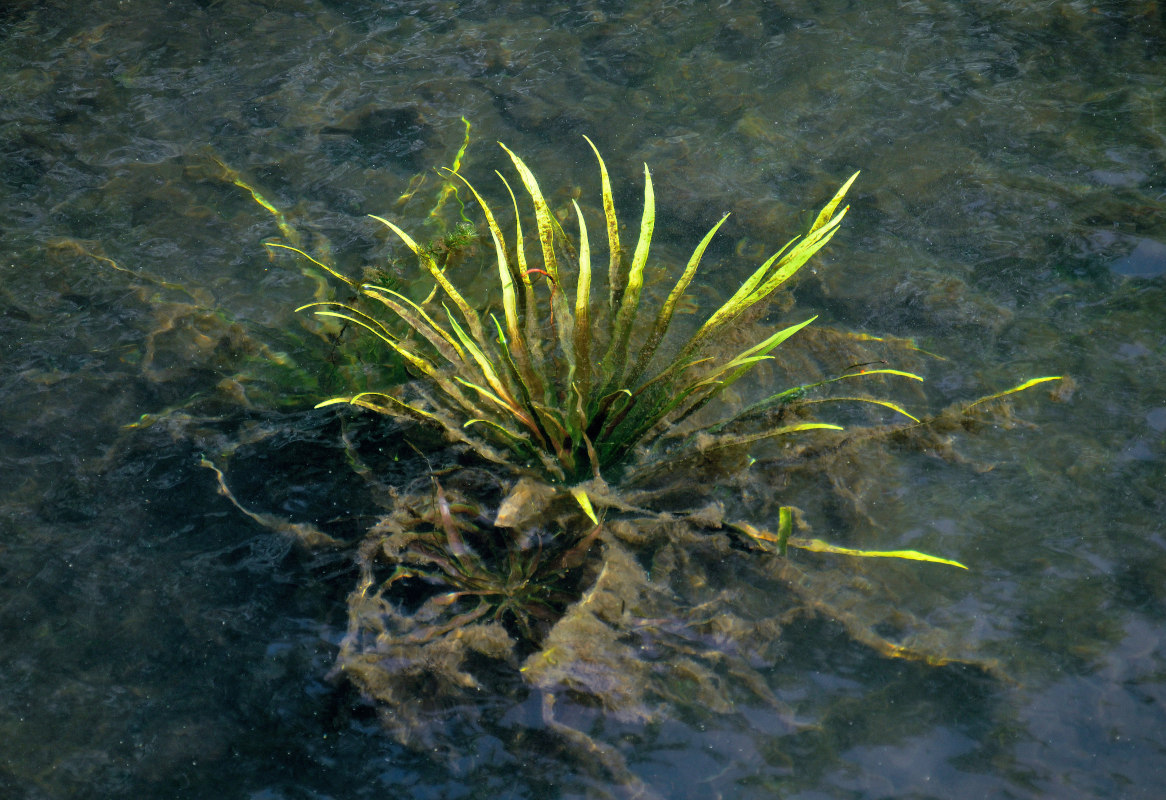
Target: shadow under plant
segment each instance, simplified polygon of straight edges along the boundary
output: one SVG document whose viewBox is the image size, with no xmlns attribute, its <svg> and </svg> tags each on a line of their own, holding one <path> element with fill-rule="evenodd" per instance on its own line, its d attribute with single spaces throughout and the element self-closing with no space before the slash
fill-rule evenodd
<svg viewBox="0 0 1166 800">
<path fill-rule="evenodd" d="M 806 231 L 769 257 L 699 326 L 675 333 L 678 310 L 724 217 L 704 236 L 657 310 L 644 310 L 655 204 L 650 172 L 645 165 L 643 210 L 634 249 L 623 244 L 608 171 L 589 139 L 599 167 L 607 269 L 595 269 L 586 216 L 576 199 L 563 214 L 551 208 L 527 164 L 503 145 L 534 211 L 536 235 L 526 237 L 518 196 L 503 177 L 515 214 L 511 238 L 493 208 L 453 165 L 443 197 L 459 182 L 475 197 L 493 246 L 494 300 L 470 295 L 458 280 L 464 253 L 480 241 L 466 221 L 444 238 L 422 245 L 390 220 L 374 216 L 413 251 L 425 280 L 404 284 L 353 279 L 294 245 L 271 243 L 306 258 L 341 290 L 303 306 L 320 320 L 322 336 L 368 354 L 370 341 L 413 379 L 355 390 L 318 403 L 375 412 L 442 433 L 461 461 L 404 485 L 383 484 L 353 441 L 348 461 L 385 496 L 389 512 L 356 545 L 359 582 L 348 598 L 349 622 L 335 668 L 382 708 L 384 723 L 403 741 L 430 748 L 440 745 L 448 707 L 472 716 L 482 689 L 528 693 L 537 703 L 542 723 L 624 786 L 639 785 L 618 751 L 556 717 L 556 703 L 584 704 L 618 721 L 637 723 L 690 712 L 731 714 L 740 701 L 770 704 L 795 727 L 795 715 L 775 698 L 760 670 L 779 659 L 783 625 L 808 612 L 837 621 L 852 638 L 885 656 L 940 666 L 957 661 L 999 675 L 998 665 L 962 652 L 958 643 L 887 601 L 877 588 L 847 569 L 844 557 L 908 559 L 964 568 L 959 562 L 910 550 L 871 551 L 811 539 L 805 513 L 779 501 L 762 504 L 763 520 L 734 519 L 725 509 L 751 473 L 772 476 L 807 470 L 830 472 L 851 453 L 876 441 L 946 453 L 948 434 L 1001 411 L 1009 395 L 1057 378 L 1043 377 L 927 417 L 913 415 L 900 400 L 865 392 L 923 380 L 917 373 L 892 366 L 925 358 L 911 343 L 812 328 L 814 317 L 774 330 L 764 324 L 776 292 L 834 236 L 848 209 L 840 206 L 856 174 L 828 201 Z M 727 391 L 747 374 L 779 365 L 803 381 L 748 405 Z M 854 425 L 848 430 L 817 415 L 836 404 Z M 813 355 L 823 350 L 850 367 L 831 375 Z M 339 546 L 337 542 L 285 527 L 308 546 Z M 746 573 L 757 597 L 725 588 Z M 904 421 L 898 425 L 872 425 L 871 415 L 889 413 Z M 786 557 L 791 548 L 824 554 L 799 563 Z M 796 335 L 804 347 L 788 357 L 781 345 Z M 235 174 L 232 180 L 264 204 L 259 194 Z M 563 230 L 572 210 L 578 234 Z M 246 512 L 275 528 L 279 522 Z"/>
</svg>

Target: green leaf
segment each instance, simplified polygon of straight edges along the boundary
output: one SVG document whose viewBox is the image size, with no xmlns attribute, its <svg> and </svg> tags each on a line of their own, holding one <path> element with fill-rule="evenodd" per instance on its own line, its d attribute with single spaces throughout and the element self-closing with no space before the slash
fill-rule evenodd
<svg viewBox="0 0 1166 800">
<path fill-rule="evenodd" d="M 943 564 L 966 570 L 969 568 L 960 562 L 931 555 L 913 550 L 902 550 L 884 551 L 864 550 L 835 546 L 818 539 L 799 539 L 795 538 L 788 541 L 789 546 L 813 552 L 831 553 L 858 557 L 873 558 L 894 558 Z"/>
<path fill-rule="evenodd" d="M 313 311 L 314 316 L 332 317 L 345 320 L 366 329 L 395 349 L 399 346 L 394 338 L 380 322 L 370 318 L 368 322 L 352 315 L 331 311 Z M 356 314 L 362 313 L 338 303 L 314 303 L 299 308 L 297 311 L 316 305 L 335 305 L 349 310 Z"/>
<path fill-rule="evenodd" d="M 837 192 L 832 199 L 822 210 L 811 227 L 809 232 L 814 232 L 826 224 L 831 218 L 835 210 L 861 172 L 857 170 L 843 185 Z"/>
<path fill-rule="evenodd" d="M 827 553 L 870 558 L 893 558 L 943 564 L 967 570 L 967 566 L 959 562 L 912 550 L 877 551 L 848 548 L 832 545 L 819 539 L 791 538 L 792 526 L 792 508 L 782 506 L 779 510 L 779 529 L 777 535 L 745 523 L 728 523 L 730 527 L 746 535 L 767 549 L 766 545 L 775 545 L 779 554 L 785 555 L 787 546 L 814 552 Z"/>
<path fill-rule="evenodd" d="M 551 302 L 560 345 L 570 368 L 574 366 L 575 358 L 570 332 L 573 328 L 571 313 L 563 290 L 554 249 L 554 225 L 551 214 L 534 175 L 520 158 L 503 144 L 499 143 L 511 159 L 521 178 L 534 206 L 539 238 L 542 251 L 544 269 L 550 275 L 556 290 L 551 292 Z"/>
<path fill-rule="evenodd" d="M 759 361 L 769 358 L 769 353 L 793 335 L 816 320 L 817 314 L 804 322 L 792 325 L 777 332 L 760 343 L 749 348 L 741 353 L 700 383 L 716 383 L 715 387 L 706 395 L 683 413 L 676 421 L 678 423 L 702 408 L 714 398 L 738 380 Z M 727 377 L 721 378 L 725 373 L 729 373 Z"/>
<path fill-rule="evenodd" d="M 780 555 L 785 556 L 787 552 L 787 545 L 792 533 L 793 525 L 793 519 L 792 508 L 787 506 L 781 506 L 779 509 L 779 525 L 777 539 L 778 551 Z"/>
<path fill-rule="evenodd" d="M 622 298 L 626 279 L 622 267 L 622 246 L 620 242 L 618 224 L 609 174 L 604 161 L 595 145 L 590 138 L 583 136 L 596 156 L 600 168 L 601 186 L 601 194 L 608 237 L 609 253 L 609 314 L 613 321 Z"/>
<path fill-rule="evenodd" d="M 511 338 L 517 338 L 518 332 L 517 302 L 514 281 L 514 271 L 506 254 L 505 238 L 489 205 L 470 182 L 454 170 L 445 170 L 463 182 L 475 197 L 486 219 L 494 245 L 500 285 L 502 290 L 504 315 Z"/>
<path fill-rule="evenodd" d="M 335 270 L 326 264 L 314 258 L 305 252 L 295 247 L 276 243 L 266 242 L 264 246 L 275 248 L 280 248 L 290 250 L 302 256 L 323 269 L 336 278 L 351 286 L 356 286 L 355 282 Z"/>
<path fill-rule="evenodd" d="M 342 318 L 367 329 L 378 337 L 392 344 L 397 338 L 379 321 L 367 314 L 349 305 L 335 301 L 319 301 L 303 305 L 295 309 L 295 313 L 311 308 L 323 307 L 330 308 L 338 308 L 352 315 L 356 315 L 358 320 L 337 312 L 325 311 L 312 312 L 318 316 L 328 316 Z"/>
<path fill-rule="evenodd" d="M 649 168 L 644 164 L 644 204 L 638 242 L 627 276 L 627 280 L 616 316 L 611 343 L 603 359 L 601 368 L 605 378 L 605 391 L 623 382 L 631 333 L 638 308 L 643 282 L 643 274 L 654 229 L 655 215 L 654 195 Z"/>
<path fill-rule="evenodd" d="M 919 419 L 908 412 L 896 403 L 890 401 L 873 398 L 854 396 L 849 396 L 845 397 L 830 397 L 803 401 L 803 405 L 807 405 L 831 402 L 842 402 L 842 401 L 867 403 L 881 406 L 887 408 L 905 416 L 917 423 L 922 423 Z"/>
<path fill-rule="evenodd" d="M 445 427 L 445 423 L 434 415 L 385 393 L 373 392 L 365 392 L 349 397 L 336 397 L 316 404 L 314 408 L 318 409 L 341 403 L 354 405 L 388 415 L 436 425 L 440 427 Z M 388 405 L 383 406 L 366 400 L 367 397 L 377 397 L 388 401 Z"/>
<path fill-rule="evenodd" d="M 378 301 L 398 315 L 413 329 L 431 343 L 446 360 L 455 365 L 463 363 L 466 357 L 464 351 L 448 332 L 436 324 L 424 309 L 405 296 L 393 290 L 365 283 L 361 288 L 364 295 Z"/>
<path fill-rule="evenodd" d="M 481 418 L 469 419 L 463 424 L 463 428 L 468 428 L 475 425 L 482 424 L 499 433 L 506 439 L 510 448 L 518 452 L 529 451 L 531 443 L 528 438 L 512 431 L 499 423 L 491 420 Z"/>
<path fill-rule="evenodd" d="M 738 446 L 743 446 L 767 439 L 790 434 L 812 430 L 844 430 L 842 426 L 824 423 L 799 423 L 753 434 L 733 436 L 723 436 L 702 447 L 703 452 Z"/>
<path fill-rule="evenodd" d="M 459 310 L 463 317 L 467 322 L 474 337 L 480 341 L 485 339 L 479 316 L 469 305 L 463 297 L 438 267 L 431 254 L 419 245 L 403 230 L 393 223 L 376 215 L 368 215 L 372 218 L 382 223 L 395 233 L 410 250 L 412 250 L 422 264 Z"/>
<path fill-rule="evenodd" d="M 490 361 L 480 345 L 479 341 L 475 341 L 458 323 L 450 310 L 445 308 L 450 325 L 456 337 L 470 354 L 472 360 L 477 366 L 479 371 L 494 391 L 501 395 L 508 395 L 507 390 L 502 384 Z"/>
<path fill-rule="evenodd" d="M 709 428 L 707 432 L 712 433 L 723 428 L 732 423 L 745 419 L 750 415 L 771 406 L 793 402 L 799 399 L 812 389 L 848 379 L 884 374 L 889 374 L 916 380 L 922 382 L 923 378 L 916 374 L 894 369 L 878 369 L 845 374 L 828 379 L 787 389 L 763 399 L 750 405 L 734 416 Z"/>
<path fill-rule="evenodd" d="M 1064 376 L 1048 376 L 1046 377 L 1033 378 L 1007 390 L 990 395 L 979 399 L 968 405 L 965 410 L 969 409 L 977 405 L 989 402 L 1027 389 L 1042 383 L 1058 380 L 1062 380 Z"/>
<path fill-rule="evenodd" d="M 537 304 L 528 269 L 523 242 L 524 238 L 519 208 L 515 194 L 503 175 L 496 171 L 511 198 L 515 217 L 516 236 L 515 249 L 515 270 L 521 282 L 523 292 L 519 299 L 519 306 L 524 322 L 523 335 L 515 337 L 514 352 L 516 366 L 525 373 L 523 379 L 533 396 L 543 397 L 549 382 L 544 366 L 545 360 L 538 334 L 540 323 Z"/>
<path fill-rule="evenodd" d="M 847 207 L 837 214 L 833 212 L 856 176 L 852 176 L 819 215 L 815 223 L 803 238 L 792 240 L 763 263 L 746 281 L 698 330 L 682 350 L 678 358 L 682 360 L 698 350 L 711 337 L 750 308 L 768 297 L 783 283 L 791 277 L 816 253 L 830 240 L 847 212 Z M 820 222 L 828 216 L 829 222 Z"/>
<path fill-rule="evenodd" d="M 682 352 L 684 354 L 693 352 L 714 332 L 748 308 L 752 303 L 749 299 L 761 284 L 773 264 L 798 238 L 794 238 L 767 260 L 743 283 L 741 287 L 711 315 L 691 339 Z"/>
<path fill-rule="evenodd" d="M 630 385 L 634 385 L 645 371 L 668 329 L 676 307 L 695 274 L 705 251 L 717 231 L 727 219 L 730 214 L 725 214 L 702 239 L 694 251 L 684 271 L 662 306 L 652 330 L 648 337 L 626 382 Z"/>
<path fill-rule="evenodd" d="M 590 248 L 585 220 L 576 200 L 571 200 L 578 219 L 580 243 L 578 258 L 578 277 L 576 291 L 574 326 L 574 346 L 576 357 L 575 376 L 568 375 L 568 382 L 577 386 L 576 391 L 584 397 L 589 396 L 591 380 L 590 347 L 592 336 L 590 310 L 590 295 L 591 273 Z M 579 419 L 578 428 L 585 428 L 585 420 Z"/>
<path fill-rule="evenodd" d="M 558 285 L 559 282 L 558 267 L 553 245 L 553 229 L 552 216 L 535 177 L 523 161 L 504 144 L 499 142 L 503 150 L 507 153 L 519 174 L 528 193 L 531 197 L 534 206 L 539 238 L 542 249 L 544 267 Z"/>
</svg>

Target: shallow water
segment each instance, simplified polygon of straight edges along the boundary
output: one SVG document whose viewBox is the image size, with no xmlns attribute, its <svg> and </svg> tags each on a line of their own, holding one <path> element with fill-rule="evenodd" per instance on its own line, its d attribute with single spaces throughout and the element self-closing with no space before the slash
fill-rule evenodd
<svg viewBox="0 0 1166 800">
<path fill-rule="evenodd" d="M 197 460 L 230 454 L 230 486 L 247 507 L 355 539 L 373 519 L 377 497 L 346 465 L 332 414 L 307 410 L 329 387 L 321 348 L 291 313 L 316 287 L 289 258 L 268 259 L 261 242 L 279 237 L 277 221 L 228 179 L 214 157 L 238 171 L 347 272 L 400 255 L 363 214 L 389 214 L 424 232 L 437 181 L 400 203 L 412 177 L 451 161 L 472 121 L 465 171 L 496 198 L 501 139 L 535 167 L 545 191 L 578 186 L 592 209 L 598 193 L 585 133 L 604 151 L 625 219 L 639 203 L 640 162 L 651 164 L 660 214 L 658 252 L 680 258 L 724 211 L 731 210 L 695 299 L 705 309 L 807 219 L 853 169 L 863 168 L 843 230 L 796 285 L 793 311 L 844 329 L 908 338 L 934 354 L 913 407 L 934 410 L 1047 374 L 1071 375 L 1076 388 L 1056 402 L 1037 389 L 1015 401 L 1020 424 L 957 438 L 958 463 L 911 451 L 866 450 L 841 473 L 862 507 L 842 505 L 820 475 L 795 479 L 788 494 L 824 538 L 867 547 L 914 547 L 969 563 L 966 575 L 923 564 L 855 566 L 977 657 L 998 659 L 1010 680 L 883 659 L 822 621 L 789 629 L 764 680 L 804 727 L 743 699 L 731 713 L 677 714 L 640 727 L 576 711 L 572 722 L 618 750 L 644 785 L 665 797 L 1157 797 L 1164 777 L 1166 353 L 1166 21 L 1154 2 L 670 3 L 528 3 L 123 2 L 8 4 L 0 13 L 0 212 L 4 221 L 0 292 L 0 685 L 0 795 L 16 797 L 603 797 L 624 792 L 603 770 L 548 738 L 530 698 L 485 692 L 474 708 L 448 708 L 441 757 L 396 745 L 350 686 L 329 680 L 354 574 L 345 557 L 305 553 L 237 512 Z M 385 479 L 407 481 L 427 467 L 387 431 L 381 444 Z"/>
</svg>

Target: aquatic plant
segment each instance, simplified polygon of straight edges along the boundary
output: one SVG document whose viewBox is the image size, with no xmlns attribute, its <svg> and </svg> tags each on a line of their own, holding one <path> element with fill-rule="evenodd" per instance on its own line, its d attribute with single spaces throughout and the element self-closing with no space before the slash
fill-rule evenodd
<svg viewBox="0 0 1166 800">
<path fill-rule="evenodd" d="M 616 475 L 639 446 L 649 445 L 714 400 L 814 318 L 782 328 L 736 354 L 720 355 L 735 322 L 748 318 L 834 236 L 848 208 L 838 208 L 857 173 L 838 190 L 806 231 L 770 256 L 669 358 L 659 354 L 678 306 L 696 274 L 709 243 L 728 217 L 722 217 L 698 244 L 675 285 L 647 325 L 637 325 L 655 219 L 655 198 L 649 169 L 644 167 L 644 202 L 638 238 L 630 261 L 623 246 L 607 167 L 589 138 L 599 166 L 608 252 L 606 301 L 592 300 L 592 249 L 585 218 L 576 201 L 572 201 L 578 225 L 578 246 L 569 239 L 550 210 L 534 175 L 519 157 L 503 145 L 533 205 L 540 259 L 536 267 L 528 260 L 518 200 L 503 176 L 514 207 L 516 229 L 512 249 L 491 207 L 474 186 L 453 170 L 449 175 L 464 182 L 479 203 L 495 247 L 497 275 L 502 301 L 501 315 L 482 315 L 450 280 L 429 246 L 422 246 L 391 220 L 373 216 L 403 240 L 444 295 L 441 311 L 417 303 L 393 288 L 364 282 L 359 294 L 384 305 L 406 330 L 351 304 L 330 299 L 301 307 L 363 327 L 379 338 L 421 378 L 424 388 L 408 399 L 391 392 L 367 392 L 328 399 L 318 405 L 350 404 L 436 426 L 484 458 L 567 485 Z M 818 422 L 799 422 L 752 434 L 749 441 L 838 426 Z M 745 445 L 741 436 L 725 436 L 711 447 Z M 918 377 L 889 368 L 864 373 Z M 637 347 L 634 341 L 638 326 L 647 330 Z M 695 428 L 686 441 L 691 445 L 702 431 Z"/>
<path fill-rule="evenodd" d="M 286 245 L 344 284 L 349 300 L 323 296 L 301 307 L 326 322 L 365 332 L 411 373 L 413 381 L 328 398 L 316 407 L 355 406 L 436 429 L 489 465 L 436 470 L 407 486 L 378 485 L 390 499 L 389 510 L 357 546 L 358 584 L 348 599 L 348 626 L 335 665 L 379 704 L 386 725 L 404 740 L 432 750 L 442 709 L 497 680 L 509 692 L 515 679 L 541 695 L 543 724 L 629 786 L 636 782 L 617 752 L 554 718 L 556 697 L 594 701 L 618 719 L 648 721 L 672 704 L 731 712 L 730 681 L 786 714 L 747 655 L 776 660 L 782 626 L 803 613 L 823 616 L 841 625 L 849 636 L 885 656 L 931 664 L 965 663 L 992 675 L 999 669 L 902 609 L 864 577 L 823 559 L 803 565 L 786 556 L 790 550 L 964 565 L 912 550 L 867 550 L 835 545 L 804 535 L 810 528 L 799 511 L 772 497 L 773 532 L 760 523 L 729 519 L 719 493 L 749 467 L 771 477 L 806 467 L 828 473 L 865 443 L 897 437 L 939 450 L 930 437 L 974 424 L 976 415 L 1015 393 L 1056 378 L 1038 378 L 929 417 L 916 417 L 890 399 L 823 393 L 831 387 L 884 378 L 922 381 L 865 346 L 918 356 L 913 344 L 808 327 L 815 318 L 767 329 L 768 300 L 833 237 L 848 209 L 841 204 L 857 173 L 839 189 L 802 234 L 771 255 L 701 323 L 671 342 L 668 333 L 724 216 L 703 237 L 659 306 L 647 313 L 646 275 L 656 215 L 651 173 L 644 167 L 644 204 L 634 250 L 623 246 L 607 167 L 589 139 L 598 164 L 609 264 L 595 271 L 584 211 L 572 200 L 578 235 L 568 237 L 524 161 L 503 146 L 534 209 L 536 256 L 529 258 L 518 197 L 501 174 L 516 218 L 511 241 L 485 198 L 455 168 L 446 172 L 476 198 L 492 241 L 499 307 L 458 287 L 463 258 L 479 240 L 469 220 L 421 244 L 388 218 L 373 216 L 403 242 L 418 260 L 427 285 L 351 279 L 300 249 Z M 848 368 L 789 370 L 804 381 L 748 404 L 717 403 L 736 382 L 763 363 L 783 356 L 782 344 L 799 332 Z M 820 403 L 841 401 L 892 411 L 908 424 L 862 428 L 841 437 L 842 427 L 811 416 Z M 807 431 L 833 431 L 823 447 L 764 449 L 761 443 Z M 726 571 L 747 575 L 764 600 L 743 598 L 726 589 Z M 380 483 L 348 440 L 351 464 L 373 483 Z M 302 541 L 320 538 L 300 528 L 290 531 Z"/>
<path fill-rule="evenodd" d="M 834 236 L 849 208 L 840 204 L 859 173 L 852 175 L 815 217 L 808 229 L 772 254 L 668 356 L 660 348 L 711 241 L 728 217 L 726 213 L 700 240 L 676 282 L 655 313 L 641 320 L 645 275 L 655 223 L 655 198 L 650 170 L 644 165 L 644 199 L 638 237 L 630 260 L 622 242 L 608 169 L 595 144 L 585 137 L 598 163 L 608 254 L 606 300 L 592 301 L 592 251 L 586 220 L 577 201 L 571 200 L 579 231 L 576 245 L 551 211 L 533 173 L 516 153 L 501 145 L 517 171 L 534 210 L 539 260 L 531 264 L 517 196 L 500 172 L 514 209 L 515 231 L 512 248 L 492 208 L 477 189 L 455 169 L 446 170 L 450 180 L 461 181 L 478 201 L 494 246 L 502 313 L 481 313 L 449 277 L 449 256 L 473 241 L 472 227 L 463 222 L 443 239 L 423 246 L 391 220 L 372 214 L 410 249 L 435 286 L 426 301 L 416 302 L 394 287 L 350 280 L 321 262 L 315 263 L 352 287 L 366 303 L 318 300 L 298 308 L 366 330 L 387 346 L 420 380 L 395 390 L 367 391 L 323 400 L 317 407 L 347 404 L 436 427 L 486 460 L 567 489 L 594 525 L 599 525 L 603 507 L 628 506 L 608 482 L 613 478 L 624 488 L 649 481 L 690 458 L 708 459 L 718 453 L 739 453 L 760 442 L 804 431 L 843 429 L 838 425 L 805 418 L 804 409 L 815 403 L 844 400 L 888 408 L 920 425 L 920 420 L 890 400 L 859 395 L 810 399 L 812 391 L 837 382 L 889 376 L 921 381 L 918 374 L 860 363 L 841 374 L 781 391 L 738 411 L 695 423 L 698 413 L 817 317 L 762 333 L 758 342 L 737 352 L 730 348 L 731 339 L 764 313 L 768 300 Z M 782 507 L 776 535 L 743 523 L 734 528 L 753 543 L 785 553 L 788 546 L 858 556 L 907 558 L 964 567 L 960 563 L 908 550 L 864 551 L 792 537 L 792 508 Z M 388 310 L 388 315 L 373 314 L 368 300 Z M 636 453 L 651 454 L 632 465 Z M 432 299 L 441 291 L 440 311 Z"/>
</svg>

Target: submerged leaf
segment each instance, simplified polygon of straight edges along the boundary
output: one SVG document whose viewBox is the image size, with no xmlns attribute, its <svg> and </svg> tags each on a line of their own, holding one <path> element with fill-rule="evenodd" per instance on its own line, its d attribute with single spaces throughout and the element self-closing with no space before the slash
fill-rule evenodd
<svg viewBox="0 0 1166 800">
<path fill-rule="evenodd" d="M 791 507 L 782 505 L 779 509 L 779 525 L 777 539 L 778 553 L 784 557 L 787 552 L 787 545 L 793 530 L 793 511 Z"/>
<path fill-rule="evenodd" d="M 590 247 L 585 220 L 577 202 L 571 200 L 578 220 L 580 241 L 578 257 L 578 277 L 576 295 L 573 339 L 576 357 L 575 374 L 568 376 L 568 383 L 575 386 L 580 396 L 587 397 L 590 393 L 591 378 L 590 347 L 594 333 L 591 329 L 590 300 L 591 272 Z M 586 420 L 580 418 L 578 427 L 582 429 L 586 427 Z"/>
<path fill-rule="evenodd" d="M 788 540 L 788 545 L 812 552 L 832 553 L 867 558 L 877 557 L 894 558 L 930 562 L 948 565 L 967 570 L 969 568 L 960 562 L 935 556 L 912 550 L 877 551 L 848 548 L 832 545 L 818 539 L 804 539 L 794 538 Z"/>
<path fill-rule="evenodd" d="M 966 406 L 967 409 L 1016 393 L 1020 392 L 1039 384 L 1063 379 L 1063 376 L 1049 376 L 1047 377 L 1033 378 L 1007 390 L 983 397 Z"/>
<path fill-rule="evenodd" d="M 819 539 L 791 538 L 792 526 L 792 509 L 783 506 L 779 510 L 779 529 L 776 535 L 747 523 L 730 523 L 730 527 L 744 534 L 756 542 L 775 545 L 779 555 L 785 555 L 787 546 L 813 552 L 839 554 L 857 557 L 878 558 L 895 558 L 944 564 L 967 570 L 967 566 L 957 561 L 943 558 L 912 550 L 877 551 L 842 547 L 830 544 Z"/>
<path fill-rule="evenodd" d="M 277 243 L 266 242 L 264 246 L 275 248 L 281 248 L 290 250 L 306 258 L 314 264 L 320 267 L 336 278 L 351 286 L 355 286 L 356 283 L 326 264 L 318 260 L 302 250 L 294 247 Z"/>
<path fill-rule="evenodd" d="M 818 403 L 835 402 L 853 402 L 866 403 L 885 407 L 905 416 L 917 423 L 921 423 L 921 420 L 914 416 L 897 404 L 890 401 L 872 398 L 853 396 L 847 396 L 845 397 L 833 397 L 802 401 L 804 405 L 810 405 Z"/>
<path fill-rule="evenodd" d="M 409 249 L 413 251 L 423 265 L 459 310 L 468 324 L 474 337 L 481 342 L 485 339 L 479 316 L 472 308 L 439 268 L 433 258 L 428 251 L 421 247 L 402 229 L 393 223 L 379 216 L 369 214 L 370 217 L 382 223 L 396 234 Z"/>
<path fill-rule="evenodd" d="M 665 301 L 661 308 L 654 326 L 646 341 L 634 366 L 628 377 L 628 384 L 637 382 L 650 363 L 658 347 L 669 327 L 676 308 L 697 270 L 704 253 L 715 234 L 730 215 L 726 213 L 708 232 L 695 249 L 684 271 Z"/>
<path fill-rule="evenodd" d="M 310 548 L 342 546 L 344 543 L 329 535 L 309 523 L 296 523 L 281 518 L 274 515 L 251 511 L 241 504 L 227 486 L 224 474 L 216 465 L 204 457 L 200 457 L 199 466 L 210 470 L 215 474 L 219 489 L 219 493 L 223 496 L 242 513 L 257 523 L 277 533 L 287 535 L 301 544 Z"/>
<path fill-rule="evenodd" d="M 604 357 L 601 367 L 606 379 L 605 390 L 623 382 L 631 333 L 638 309 L 644 278 L 644 271 L 655 223 L 655 211 L 654 194 L 649 167 L 644 164 L 644 204 L 638 241 L 631 264 L 627 272 L 627 280 L 614 322 L 612 337 L 607 353 Z"/>
<path fill-rule="evenodd" d="M 572 487 L 570 492 L 589 519 L 596 525 L 600 524 L 587 494 L 581 487 Z"/>
<path fill-rule="evenodd" d="M 604 161 L 597 148 L 590 138 L 583 136 L 595 154 L 599 166 L 601 182 L 601 195 L 604 212 L 609 248 L 609 312 L 613 319 L 622 299 L 626 278 L 622 270 L 622 247 L 620 241 L 618 223 L 609 175 Z"/>
</svg>

